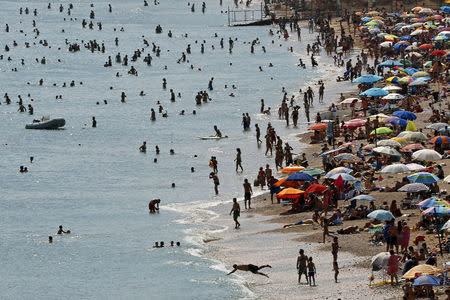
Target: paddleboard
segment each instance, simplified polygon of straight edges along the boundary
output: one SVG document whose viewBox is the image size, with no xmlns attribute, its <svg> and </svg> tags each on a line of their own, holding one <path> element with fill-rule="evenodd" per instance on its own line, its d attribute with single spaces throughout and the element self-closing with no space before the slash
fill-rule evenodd
<svg viewBox="0 0 450 300">
<path fill-rule="evenodd" d="M 207 136 L 205 137 L 198 137 L 199 139 L 204 140 L 217 140 L 225 138 L 228 138 L 228 136 L 224 136 L 220 137 L 216 136 Z"/>
</svg>

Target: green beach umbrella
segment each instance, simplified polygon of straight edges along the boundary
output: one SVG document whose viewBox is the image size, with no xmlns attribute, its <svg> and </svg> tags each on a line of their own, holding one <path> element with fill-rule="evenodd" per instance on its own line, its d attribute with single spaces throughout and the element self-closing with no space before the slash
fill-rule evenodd
<svg viewBox="0 0 450 300">
<path fill-rule="evenodd" d="M 388 134 L 393 132 L 393 130 L 387 127 L 380 127 L 376 129 L 371 132 L 370 135 L 381 134 Z"/>
<path fill-rule="evenodd" d="M 323 174 L 325 171 L 321 169 L 317 168 L 308 168 L 301 171 L 304 173 L 306 173 L 312 176 L 315 176 Z"/>
</svg>

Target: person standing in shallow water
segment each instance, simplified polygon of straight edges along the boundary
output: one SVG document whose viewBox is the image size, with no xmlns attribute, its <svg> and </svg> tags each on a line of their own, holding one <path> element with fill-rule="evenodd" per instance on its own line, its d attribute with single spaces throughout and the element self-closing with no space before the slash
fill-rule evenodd
<svg viewBox="0 0 450 300">
<path fill-rule="evenodd" d="M 238 218 L 240 215 L 240 205 L 238 203 L 236 198 L 233 198 L 233 204 L 232 208 L 230 212 L 230 216 L 233 212 L 233 219 L 235 223 L 235 229 L 239 228 L 240 226 L 240 222 L 239 224 Z"/>
<path fill-rule="evenodd" d="M 237 152 L 235 160 L 236 164 L 236 172 L 238 172 L 238 168 L 240 167 L 241 168 L 241 172 L 243 171 L 241 155 L 241 151 L 240 148 L 237 148 L 236 150 Z"/>
<path fill-rule="evenodd" d="M 248 202 L 248 209 L 251 209 L 251 199 L 252 189 L 251 185 L 248 181 L 248 179 L 244 179 L 243 188 L 244 186 L 244 201 L 245 209 L 247 209 L 247 200 Z"/>
<path fill-rule="evenodd" d="M 95 128 L 97 127 L 97 122 L 95 118 L 96 117 L 92 117 L 92 127 Z"/>
</svg>

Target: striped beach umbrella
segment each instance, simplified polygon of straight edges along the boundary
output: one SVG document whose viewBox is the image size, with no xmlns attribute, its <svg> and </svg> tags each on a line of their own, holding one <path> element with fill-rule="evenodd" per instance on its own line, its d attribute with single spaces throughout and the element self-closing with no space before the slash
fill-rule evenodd
<svg viewBox="0 0 450 300">
<path fill-rule="evenodd" d="M 442 200 L 436 197 L 430 197 L 416 204 L 419 207 L 423 210 L 427 209 L 434 206 L 444 206 L 450 208 L 450 203 L 444 200 Z"/>
<path fill-rule="evenodd" d="M 424 149 L 425 147 L 420 144 L 410 144 L 406 146 L 401 148 L 400 151 L 405 152 L 410 152 L 412 151 Z"/>
<path fill-rule="evenodd" d="M 433 144 L 446 144 L 450 143 L 450 138 L 446 136 L 436 136 L 428 141 L 428 143 Z"/>
<path fill-rule="evenodd" d="M 431 184 L 436 182 L 440 179 L 437 176 L 431 173 L 425 172 L 420 172 L 411 175 L 407 177 L 411 182 L 418 183 Z"/>
<path fill-rule="evenodd" d="M 439 205 L 438 206 L 434 206 L 427 209 L 423 211 L 423 214 L 428 215 L 426 214 L 437 215 L 441 215 L 441 216 L 450 214 L 450 208 L 446 207 L 448 206 Z"/>
<path fill-rule="evenodd" d="M 309 126 L 309 130 L 326 130 L 328 128 L 328 124 L 322 123 L 317 123 L 315 124 L 310 127 Z"/>
</svg>

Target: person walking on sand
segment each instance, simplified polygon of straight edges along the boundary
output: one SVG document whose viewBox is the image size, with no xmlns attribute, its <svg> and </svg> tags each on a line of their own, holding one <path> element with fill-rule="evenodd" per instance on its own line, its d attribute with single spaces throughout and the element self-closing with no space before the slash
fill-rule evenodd
<svg viewBox="0 0 450 300">
<path fill-rule="evenodd" d="M 273 268 L 269 265 L 257 266 L 252 264 L 244 265 L 240 265 L 234 264 L 233 266 L 233 270 L 226 275 L 229 275 L 237 271 L 237 270 L 248 271 L 252 272 L 252 273 L 261 275 L 266 277 L 269 278 L 269 276 L 259 271 L 260 270 L 264 268 Z"/>
<path fill-rule="evenodd" d="M 235 223 L 235 229 L 238 229 L 240 227 L 240 223 L 238 222 L 238 218 L 240 215 L 240 205 L 238 203 L 236 198 L 233 198 L 233 204 L 232 208 L 230 212 L 230 216 L 233 212 L 233 219 Z"/>
<path fill-rule="evenodd" d="M 240 167 L 241 168 L 241 172 L 243 171 L 241 155 L 241 151 L 240 148 L 237 148 L 236 150 L 237 152 L 235 160 L 236 164 L 236 172 L 238 172 L 238 168 Z"/>
<path fill-rule="evenodd" d="M 338 239 L 338 237 L 334 236 L 336 237 L 333 237 L 332 249 L 333 261 L 333 269 L 335 273 L 334 275 L 335 281 L 337 284 L 338 273 L 339 275 L 339 270 L 337 260 L 339 248 Z"/>
<path fill-rule="evenodd" d="M 326 236 L 330 236 L 331 237 L 329 230 L 329 223 L 328 225 L 329 220 L 325 217 L 324 216 L 323 223 L 323 243 L 325 243 L 325 238 Z"/>
<path fill-rule="evenodd" d="M 247 200 L 248 202 L 248 209 L 251 209 L 251 199 L 252 189 L 251 185 L 248 181 L 248 179 L 244 179 L 243 188 L 244 186 L 244 201 L 245 209 L 247 209 Z"/>
<path fill-rule="evenodd" d="M 301 249 L 299 251 L 299 256 L 298 256 L 296 265 L 298 272 L 298 281 L 299 285 L 301 282 L 301 276 L 304 274 L 308 285 L 309 282 L 307 274 L 307 264 L 308 258 L 305 254 L 304 256 L 304 251 L 305 250 Z"/>
<path fill-rule="evenodd" d="M 390 275 L 391 279 L 391 285 L 394 285 L 394 278 L 397 285 L 398 283 L 398 275 L 397 275 L 399 267 L 399 260 L 400 256 L 397 254 L 395 254 L 394 250 L 390 249 L 392 250 L 389 251 L 390 255 L 388 259 L 388 267 L 387 274 Z"/>
<path fill-rule="evenodd" d="M 309 257 L 308 266 L 307 264 L 308 270 L 308 274 L 310 287 L 312 282 L 315 287 L 315 277 L 316 269 L 315 265 L 312 260 L 314 259 L 311 257 Z"/>
</svg>

